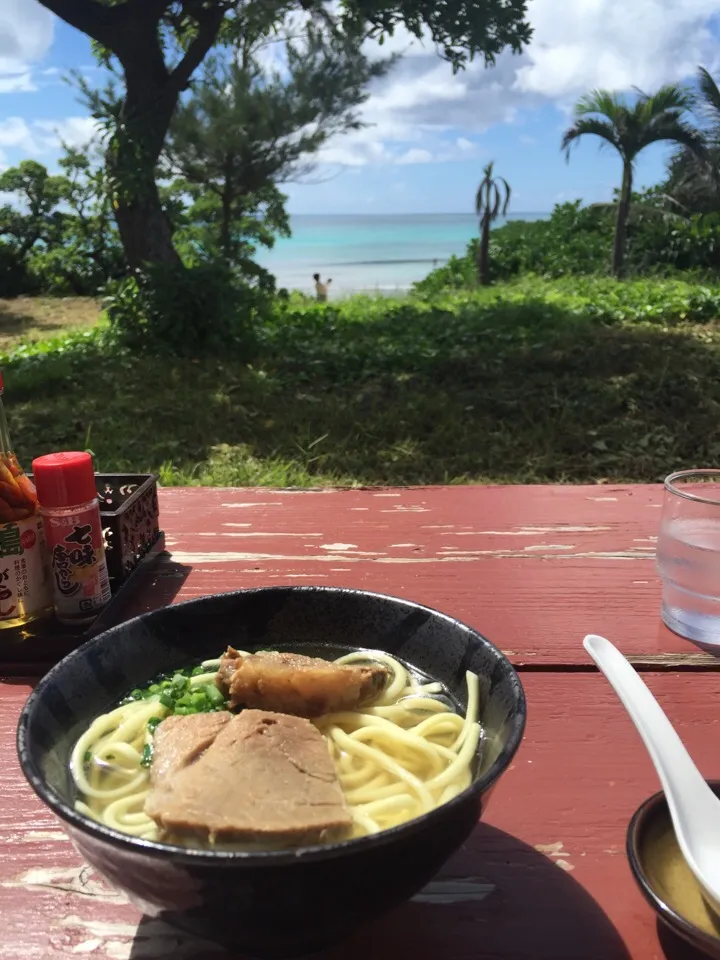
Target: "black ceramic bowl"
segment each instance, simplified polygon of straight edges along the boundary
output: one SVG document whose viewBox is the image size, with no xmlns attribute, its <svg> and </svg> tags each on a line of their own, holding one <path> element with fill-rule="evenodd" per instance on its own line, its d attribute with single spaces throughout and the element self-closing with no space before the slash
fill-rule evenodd
<svg viewBox="0 0 720 960">
<path fill-rule="evenodd" d="M 81 856 L 146 912 L 190 931 L 262 957 L 296 956 L 334 942 L 362 921 L 411 897 L 425 885 L 471 832 L 486 804 L 490 790 L 511 761 L 522 739 L 527 711 L 522 686 L 512 666 L 494 645 L 469 627 L 434 610 L 396 598 L 354 590 L 306 587 L 280 587 L 235 592 L 181 603 L 139 617 L 97 636 L 61 661 L 41 681 L 25 705 L 18 726 L 18 752 L 24 773 L 37 794 L 63 821 Z M 229 644 L 251 650 L 286 644 L 309 653 L 334 655 L 332 644 L 387 651 L 441 681 L 464 706 L 467 669 L 480 678 L 480 719 L 486 734 L 474 783 L 456 798 L 427 815 L 371 837 L 286 852 L 248 853 L 195 850 L 140 840 L 104 827 L 76 812 L 68 761 L 74 742 L 97 715 L 108 710 L 122 695 L 160 673 L 217 655 Z"/>
<path fill-rule="evenodd" d="M 705 901 L 700 887 L 686 863 L 678 846 L 664 793 L 658 792 L 642 804 L 631 819 L 627 833 L 627 854 L 634 877 L 641 891 L 662 922 L 676 934 L 707 955 L 720 959 L 720 919 Z M 720 798 L 720 781 L 708 781 L 713 792 Z"/>
</svg>

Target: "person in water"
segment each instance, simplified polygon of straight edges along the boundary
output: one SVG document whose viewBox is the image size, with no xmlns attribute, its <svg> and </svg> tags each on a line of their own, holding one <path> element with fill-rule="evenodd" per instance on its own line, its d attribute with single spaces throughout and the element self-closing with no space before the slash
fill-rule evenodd
<svg viewBox="0 0 720 960">
<path fill-rule="evenodd" d="M 320 277 L 320 273 L 316 273 L 312 276 L 315 282 L 316 297 L 319 302 L 326 302 L 328 298 L 328 289 L 333 280 L 329 278 L 326 283 L 322 283 Z"/>
</svg>

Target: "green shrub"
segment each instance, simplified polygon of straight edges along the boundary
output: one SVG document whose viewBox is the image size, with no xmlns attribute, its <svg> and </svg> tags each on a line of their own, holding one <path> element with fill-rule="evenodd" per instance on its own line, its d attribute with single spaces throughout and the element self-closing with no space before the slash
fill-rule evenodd
<svg viewBox="0 0 720 960">
<path fill-rule="evenodd" d="M 531 273 L 550 279 L 573 276 L 608 275 L 614 229 L 614 210 L 609 206 L 584 207 L 578 202 L 556 205 L 549 219 L 534 221 L 512 221 L 492 231 L 490 245 L 490 271 L 493 281 L 502 281 Z M 713 276 L 720 274 L 720 216 L 714 214 L 684 219 L 665 215 L 654 204 L 653 199 L 639 196 L 631 211 L 625 267 L 628 275 L 667 274 L 690 271 Z M 464 257 L 454 258 L 414 286 L 415 291 L 424 295 L 436 295 L 443 291 L 475 286 L 477 240 L 471 240 Z"/>
<path fill-rule="evenodd" d="M 136 346 L 188 356 L 230 349 L 248 358 L 255 352 L 256 326 L 269 307 L 268 295 L 241 282 L 231 270 L 219 264 L 203 264 L 187 268 L 158 264 L 136 271 L 131 276 L 108 284 L 103 303 L 112 328 L 124 342 Z"/>
<path fill-rule="evenodd" d="M 96 296 L 108 280 L 108 264 L 100 264 L 89 257 L 86 251 L 71 247 L 55 247 L 57 248 L 36 250 L 28 257 L 28 271 L 37 290 L 53 295 Z M 120 276 L 124 267 L 118 250 L 116 261 L 110 271 L 111 276 Z"/>
<path fill-rule="evenodd" d="M 628 266 L 637 272 L 665 271 L 670 270 L 718 273 L 720 269 L 720 215 L 708 214 L 685 220 L 678 218 L 667 220 L 655 215 L 642 215 L 630 223 L 628 233 Z"/>
<path fill-rule="evenodd" d="M 564 277 L 550 281 L 528 274 L 510 283 L 419 298 L 392 299 L 355 297 L 321 304 L 293 295 L 264 316 L 258 330 L 258 352 L 251 364 L 237 351 L 179 357 L 124 346 L 102 329 L 14 349 L 11 357 L 0 357 L 10 390 L 21 458 L 25 463 L 49 448 L 93 448 L 99 469 L 110 471 L 160 471 L 164 483 L 301 485 L 496 482 L 656 481 L 675 463 L 714 462 L 720 455 L 716 426 L 720 397 L 720 323 L 720 286 L 653 277 L 619 282 L 609 277 Z M 142 394 L 144 416 L 138 418 L 138 399 Z"/>
<path fill-rule="evenodd" d="M 452 365 L 475 353 L 481 344 L 487 344 L 488 358 L 509 342 L 532 344 L 536 339 L 588 328 L 650 325 L 666 328 L 708 322 L 720 316 L 720 286 L 705 286 L 674 279 L 653 278 L 619 282 L 611 277 L 564 277 L 550 282 L 530 274 L 511 283 L 394 301 L 356 296 L 327 306 L 290 301 L 286 307 L 277 309 L 262 329 L 262 353 L 267 356 L 283 356 L 285 365 L 310 384 L 320 375 L 333 382 L 358 382 L 404 371 L 408 375 L 441 368 L 451 376 Z"/>
<path fill-rule="evenodd" d="M 557 205 L 549 219 L 533 221 L 511 221 L 491 234 L 490 255 L 493 279 L 500 280 L 530 272 L 553 278 L 574 274 L 606 273 L 610 262 L 613 228 L 612 212 L 606 208 L 594 207 L 581 207 L 579 202 Z M 467 257 L 475 256 L 471 245 Z"/>
<path fill-rule="evenodd" d="M 476 257 L 477 240 L 473 240 L 468 247 L 468 252 L 464 257 L 453 256 L 443 265 L 435 269 L 426 277 L 414 285 L 414 291 L 423 295 L 435 295 L 473 287 L 475 285 L 477 276 Z"/>
</svg>

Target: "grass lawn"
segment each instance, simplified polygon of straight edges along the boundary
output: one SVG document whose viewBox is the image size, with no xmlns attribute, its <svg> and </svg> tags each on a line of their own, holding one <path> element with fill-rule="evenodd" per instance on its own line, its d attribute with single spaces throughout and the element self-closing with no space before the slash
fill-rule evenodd
<svg viewBox="0 0 720 960">
<path fill-rule="evenodd" d="M 41 297 L 21 297 L 13 299 L 0 299 L 0 353 L 6 353 L 21 343 L 30 343 L 40 341 L 64 332 L 91 327 L 97 322 L 100 312 L 99 301 L 93 298 L 71 297 L 63 298 Z"/>
<path fill-rule="evenodd" d="M 436 302 L 354 300 L 328 307 L 296 305 L 265 328 L 259 354 L 254 359 L 200 357 L 184 360 L 139 355 L 92 334 L 18 351 L 5 361 L 6 403 L 11 432 L 23 462 L 51 449 L 91 448 L 100 470 L 155 470 L 163 482 L 243 485 L 400 484 L 483 482 L 655 481 L 679 466 L 714 465 L 720 458 L 720 336 L 720 289 L 666 283 L 528 282 L 477 293 L 448 296 Z"/>
</svg>

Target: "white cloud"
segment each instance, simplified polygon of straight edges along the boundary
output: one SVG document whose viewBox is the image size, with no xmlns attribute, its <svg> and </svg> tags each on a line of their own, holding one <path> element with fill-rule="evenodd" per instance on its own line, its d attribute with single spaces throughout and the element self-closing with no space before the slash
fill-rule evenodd
<svg viewBox="0 0 720 960">
<path fill-rule="evenodd" d="M 25 71 L 14 74 L 4 74 L 0 73 L 0 93 L 9 93 L 32 92 L 38 89 L 32 79 L 30 71 Z"/>
<path fill-rule="evenodd" d="M 0 148 L 9 148 L 17 151 L 25 157 L 32 157 L 47 161 L 55 154 L 63 142 L 71 146 L 81 147 L 88 143 L 97 132 L 96 122 L 90 117 L 75 116 L 57 120 L 38 120 L 28 124 L 22 117 L 11 117 L 0 121 Z"/>
<path fill-rule="evenodd" d="M 720 44 L 709 28 L 709 19 L 720 14 L 720 0 L 574 0 L 528 0 L 528 15 L 535 32 L 531 45 L 519 56 L 502 52 L 494 68 L 486 69 L 479 59 L 454 76 L 449 65 L 438 58 L 430 40 L 420 44 L 401 28 L 383 46 L 371 42 L 365 46 L 371 57 L 405 51 L 405 57 L 387 77 L 375 82 L 362 114 L 371 127 L 336 139 L 323 153 L 322 161 L 354 167 L 375 163 L 395 163 L 415 149 L 430 152 L 434 162 L 462 153 L 461 138 L 477 149 L 468 135 L 481 135 L 494 124 L 516 122 L 527 112 L 547 104 L 567 112 L 579 95 L 597 85 L 626 92 L 636 85 L 650 92 L 664 83 L 682 80 L 694 74 L 699 64 L 720 72 Z M 529 146 L 534 138 L 526 136 L 519 140 Z M 449 137 L 455 150 L 446 150 Z"/>
<path fill-rule="evenodd" d="M 38 120 L 33 123 L 33 128 L 39 132 L 44 148 L 52 148 L 64 143 L 70 146 L 81 147 L 96 139 L 98 135 L 98 124 L 93 118 L 85 116 L 72 116 L 57 120 Z"/>
<path fill-rule="evenodd" d="M 517 86 L 521 91 L 536 92 L 553 99 L 573 96 L 597 86 L 624 91 L 636 85 L 650 91 L 664 83 L 685 79 L 701 62 L 710 68 L 718 62 L 717 41 L 709 30 L 708 19 L 720 12 L 720 4 L 715 0 L 635 0 L 586 0 L 580 4 L 572 0 L 530 0 L 528 10 L 534 30 L 533 42 L 523 57 L 524 63 L 517 72 Z"/>
<path fill-rule="evenodd" d="M 32 154 L 36 152 L 37 148 L 30 129 L 25 120 L 19 117 L 11 117 L 0 122 L 0 147 L 4 147 L 17 148 Z"/>
<path fill-rule="evenodd" d="M 427 149 L 411 148 L 398 157 L 395 162 L 400 165 L 432 162 L 433 156 Z"/>
<path fill-rule="evenodd" d="M 0 93 L 30 92 L 36 89 L 30 74 L 30 66 L 46 54 L 53 42 L 54 26 L 52 14 L 34 0 L 0 0 Z"/>
<path fill-rule="evenodd" d="M 402 52 L 404 58 L 386 77 L 373 82 L 370 96 L 361 112 L 367 127 L 334 139 L 319 155 L 324 176 L 343 168 L 440 162 L 474 157 L 483 154 L 482 136 L 492 125 L 517 123 L 528 112 L 547 104 L 567 112 L 579 95 L 596 85 L 626 91 L 637 85 L 650 92 L 665 82 L 683 79 L 693 74 L 700 63 L 720 73 L 720 44 L 710 29 L 709 20 L 720 15 L 720 0 L 537 0 L 528 0 L 528 16 L 535 32 L 530 46 L 518 57 L 504 51 L 490 70 L 478 59 L 456 74 L 438 55 L 427 33 L 420 42 L 401 27 L 381 45 L 374 41 L 366 42 L 366 51 L 374 58 Z M 31 68 L 51 47 L 53 31 L 52 16 L 34 0 L 0 0 L 0 94 L 34 90 Z M 20 129 L 17 117 L 0 122 L 0 135 L 23 138 L 16 146 L 34 156 L 56 149 L 59 138 L 75 144 L 84 143 L 93 132 L 92 120 L 71 116 L 58 121 L 37 121 Z M 282 59 L 279 48 L 271 44 L 266 51 L 268 65 L 278 66 Z M 535 138 L 520 134 L 518 142 L 531 146 Z M 58 68 L 47 67 L 38 74 L 51 78 Z"/>
</svg>

